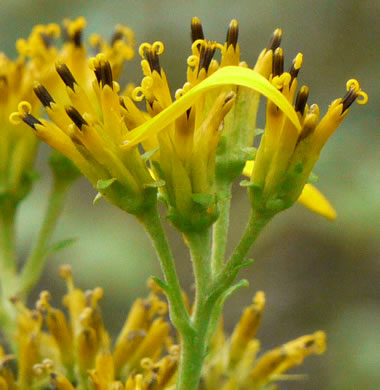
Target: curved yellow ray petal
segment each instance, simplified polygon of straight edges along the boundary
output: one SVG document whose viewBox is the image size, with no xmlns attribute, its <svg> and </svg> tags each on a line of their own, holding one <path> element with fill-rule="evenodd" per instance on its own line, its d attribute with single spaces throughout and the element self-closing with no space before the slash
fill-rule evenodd
<svg viewBox="0 0 380 390">
<path fill-rule="evenodd" d="M 321 192 L 317 188 L 310 184 L 306 184 L 304 187 L 302 192 L 297 201 L 304 206 L 314 212 L 330 220 L 335 220 L 337 216 L 336 210 L 333 207 Z"/>
<path fill-rule="evenodd" d="M 250 88 L 258 92 L 276 104 L 296 127 L 300 131 L 301 127 L 298 118 L 294 109 L 286 99 L 268 80 L 258 73 L 250 69 L 236 66 L 228 66 L 220 69 L 187 92 L 180 98 L 164 110 L 150 120 L 129 132 L 123 146 L 127 148 L 134 146 L 152 135 L 157 133 L 171 123 L 183 113 L 191 106 L 192 106 L 198 97 L 205 92 L 210 89 L 226 85 L 237 85 Z"/>
<path fill-rule="evenodd" d="M 335 220 L 337 216 L 336 211 L 330 203 L 326 198 L 317 188 L 310 184 L 306 184 L 304 187 L 302 192 L 297 201 L 298 202 L 310 210 L 330 220 Z M 254 161 L 247 161 L 244 168 L 243 173 L 246 176 L 250 177 L 254 166 Z"/>
</svg>

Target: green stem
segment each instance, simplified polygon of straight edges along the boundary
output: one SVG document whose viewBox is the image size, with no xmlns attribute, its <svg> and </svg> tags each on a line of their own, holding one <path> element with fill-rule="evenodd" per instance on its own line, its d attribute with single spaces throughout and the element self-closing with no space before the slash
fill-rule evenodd
<svg viewBox="0 0 380 390">
<path fill-rule="evenodd" d="M 198 388 L 202 368 L 208 344 L 207 336 L 210 322 L 211 312 L 204 314 L 204 308 L 207 301 L 210 287 L 212 284 L 212 273 L 210 259 L 210 232 L 208 229 L 203 231 L 186 233 L 185 240 L 190 248 L 195 277 L 196 289 L 196 294 L 192 322 L 194 327 L 195 333 L 189 337 L 183 334 L 181 345 L 181 354 L 179 366 L 179 371 L 177 387 L 178 390 L 194 390 Z"/>
<path fill-rule="evenodd" d="M 72 181 L 66 180 L 60 180 L 55 178 L 52 186 L 44 219 L 36 241 L 26 262 L 22 270 L 21 275 L 22 292 L 25 298 L 38 281 L 43 270 L 48 252 L 47 249 L 51 238 L 55 229 L 58 219 L 62 212 L 68 190 Z"/>
<path fill-rule="evenodd" d="M 229 223 L 229 219 L 231 199 L 231 190 L 232 184 L 229 182 L 222 182 L 218 187 L 217 193 L 219 194 L 220 198 L 218 203 L 219 209 L 219 216 L 213 227 L 213 234 L 212 257 L 211 261 L 212 271 L 213 275 L 216 275 L 223 267 L 226 248 L 228 232 Z"/>
<path fill-rule="evenodd" d="M 1 289 L 0 300 L 0 326 L 8 341 L 12 344 L 16 313 L 14 305 L 10 302 L 10 298 L 18 294 L 19 282 L 17 271 L 17 257 L 15 251 L 15 223 L 17 207 L 17 203 L 10 199 L 4 199 L 0 206 L 0 285 Z"/>
<path fill-rule="evenodd" d="M 17 258 L 15 252 L 15 220 L 17 207 L 16 203 L 9 199 L 5 199 L 0 206 L 0 252 L 0 264 L 1 278 L 3 279 L 4 273 L 16 273 L 17 269 Z"/>
<path fill-rule="evenodd" d="M 173 324 L 182 335 L 189 334 L 193 334 L 193 330 L 191 324 L 190 317 L 185 304 L 176 269 L 174 259 L 161 223 L 156 204 L 151 207 L 148 207 L 138 218 L 145 228 L 151 239 L 158 255 L 162 271 L 164 275 L 166 283 L 163 287 L 167 295 L 169 303 L 171 320 Z"/>
<path fill-rule="evenodd" d="M 240 269 L 245 265 L 244 261 L 250 249 L 256 240 L 261 231 L 272 218 L 274 214 L 262 214 L 252 210 L 250 214 L 246 228 L 242 237 L 223 269 L 217 276 L 213 285 L 214 287 L 209 299 L 211 304 L 217 300 L 229 287 L 231 287 Z"/>
</svg>

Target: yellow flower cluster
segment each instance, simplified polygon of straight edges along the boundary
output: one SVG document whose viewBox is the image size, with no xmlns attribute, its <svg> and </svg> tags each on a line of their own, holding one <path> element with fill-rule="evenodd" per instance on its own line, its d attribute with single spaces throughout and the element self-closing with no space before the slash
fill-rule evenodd
<svg viewBox="0 0 380 390">
<path fill-rule="evenodd" d="M 84 87 L 88 88 L 88 83 L 90 70 L 88 66 L 88 48 L 82 41 L 82 35 L 86 22 L 83 17 L 73 21 L 64 20 L 62 29 L 64 41 L 63 46 L 59 47 L 56 43 L 56 39 L 61 35 L 61 29 L 57 24 L 39 25 L 34 27 L 28 39 L 19 39 L 16 44 L 19 55 L 18 59 L 13 61 L 6 57 L 4 53 L 0 53 L 0 195 L 9 195 L 17 201 L 23 198 L 29 190 L 31 177 L 30 172 L 35 159 L 37 146 L 37 138 L 28 132 L 23 126 L 16 127 L 9 124 L 9 116 L 17 121 L 17 117 L 11 114 L 18 105 L 19 111 L 38 116 L 41 106 L 39 100 L 33 92 L 33 87 L 37 81 L 43 84 L 61 98 L 65 96 L 65 91 L 60 84 L 60 80 L 54 69 L 54 64 L 58 61 L 68 65 Z M 131 30 L 120 25 L 116 30 L 109 44 L 98 35 L 90 36 L 90 42 L 92 49 L 96 52 L 101 50 L 109 61 L 115 76 L 119 75 L 125 60 L 130 60 L 134 55 L 134 36 Z"/>
<path fill-rule="evenodd" d="M 63 311 L 51 306 L 49 291 L 42 292 L 34 310 L 30 310 L 15 300 L 18 311 L 18 326 L 14 341 L 17 352 L 17 376 L 11 366 L 15 356 L 7 355 L 0 347 L 0 390 L 18 390 L 43 389 L 50 384 L 57 390 L 68 390 L 92 388 L 96 390 L 167 390 L 175 388 L 179 348 L 172 336 L 170 326 L 166 319 L 167 305 L 163 300 L 163 294 L 154 282 L 149 282 L 150 294 L 146 299 L 138 298 L 133 304 L 123 327 L 113 347 L 108 333 L 104 327 L 99 301 L 104 293 L 100 287 L 85 292 L 74 285 L 70 266 L 63 266 L 60 275 L 65 278 L 68 291 L 63 300 L 69 315 L 68 319 Z M 260 389 L 268 384 L 285 378 L 282 374 L 302 362 L 308 355 L 324 353 L 325 347 L 325 336 L 323 332 L 301 337 L 272 350 L 258 357 L 259 343 L 255 337 L 260 324 L 266 299 L 261 291 L 253 298 L 253 304 L 245 310 L 231 337 L 227 337 L 220 325 L 211 343 L 210 352 L 203 370 L 200 389 L 213 390 L 219 388 L 226 390 Z"/>
</svg>

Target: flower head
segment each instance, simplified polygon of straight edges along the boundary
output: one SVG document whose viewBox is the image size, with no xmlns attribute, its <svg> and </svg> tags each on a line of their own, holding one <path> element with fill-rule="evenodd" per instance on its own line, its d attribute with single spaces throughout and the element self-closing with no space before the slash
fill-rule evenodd
<svg viewBox="0 0 380 390">
<path fill-rule="evenodd" d="M 20 117 L 26 118 L 24 122 L 34 127 L 40 122 L 35 119 L 38 115 L 41 107 L 40 100 L 44 106 L 51 106 L 56 103 L 47 89 L 56 97 L 62 97 L 66 99 L 65 104 L 69 103 L 64 86 L 53 66 L 57 62 L 71 66 L 76 78 L 82 81 L 86 80 L 85 89 L 89 90 L 91 86 L 86 84 L 89 79 L 88 75 L 93 72 L 88 68 L 88 48 L 83 42 L 82 35 L 86 22 L 84 18 L 79 18 L 74 21 L 65 20 L 63 24 L 64 39 L 63 48 L 59 47 L 56 42 L 62 31 L 57 24 L 41 25 L 35 26 L 27 39 L 18 39 L 16 46 L 20 56 L 13 62 L 0 52 L 0 146 L 1 150 L 0 165 L 0 196 L 11 196 L 16 202 L 24 197 L 29 191 L 32 177 L 32 169 L 37 149 L 37 139 L 31 132 L 27 131 L 24 124 L 16 127 L 9 124 L 9 116 L 13 122 L 19 122 Z M 91 43 L 95 50 L 103 50 L 106 57 L 110 62 L 114 74 L 119 75 L 123 62 L 133 57 L 133 33 L 127 27 L 117 26 L 116 31 L 109 45 L 98 35 L 91 37 Z M 20 114 L 11 115 L 17 106 Z"/>
<path fill-rule="evenodd" d="M 260 73 L 267 74 L 268 59 L 272 58 L 272 47 L 264 51 L 258 61 L 259 71 L 254 72 L 239 62 L 239 54 L 237 22 L 233 21 L 228 31 L 226 45 L 203 39 L 199 19 L 192 19 L 192 35 L 195 40 L 192 45 L 192 55 L 188 58 L 187 80 L 182 89 L 177 91 L 173 103 L 165 72 L 158 59 L 164 50 L 163 43 L 141 44 L 139 52 L 143 59 L 141 63 L 144 76 L 140 86 L 134 89 L 132 96 L 118 96 L 119 86 L 113 79 L 112 57 L 102 53 L 89 61 L 89 70 L 85 72 L 83 66 L 83 52 L 78 47 L 83 22 L 77 21 L 68 27 L 69 43 L 62 58 L 56 65 L 56 71 L 66 86 L 66 96 L 63 102 L 41 84 L 36 84 L 34 91 L 45 107 L 51 121 L 36 118 L 24 107 L 12 116 L 13 121 L 21 119 L 34 129 L 38 137 L 57 149 L 74 162 L 106 198 L 128 212 L 138 214 L 148 203 L 147 198 L 153 199 L 151 187 L 160 186 L 162 194 L 169 206 L 169 218 L 182 231 L 210 226 L 218 216 L 217 201 L 214 184 L 217 147 L 224 128 L 224 119 L 233 106 L 236 96 L 241 96 L 240 101 L 244 106 L 244 112 L 250 112 L 249 106 L 257 110 L 258 92 L 275 101 L 298 127 L 298 119 L 286 100 Z M 252 140 L 252 127 L 237 138 L 240 142 L 236 150 Z M 244 96 L 232 90 L 230 84 L 237 84 L 257 91 L 245 91 Z M 141 111 L 134 102 L 145 99 L 147 112 Z M 220 65 L 213 57 L 217 49 L 223 53 Z M 147 154 L 141 156 L 137 145 L 141 142 Z M 240 173 L 247 158 L 240 156 Z M 148 158 L 151 162 L 151 174 L 145 164 Z M 246 99 L 254 101 L 247 105 Z"/>
<path fill-rule="evenodd" d="M 299 122 L 284 98 L 280 103 L 275 89 L 264 79 L 269 76 L 268 69 L 273 53 L 273 48 L 277 41 L 273 38 L 269 47 L 262 52 L 255 67 L 256 73 L 249 69 L 247 64 L 240 61 L 240 50 L 238 42 L 238 23 L 234 19 L 228 28 L 226 42 L 222 44 L 204 38 L 203 29 L 198 18 L 193 18 L 191 23 L 192 53 L 188 58 L 187 79 L 183 87 L 175 92 L 176 101 L 172 102 L 166 76 L 158 58 L 165 48 L 161 42 L 141 45 L 139 51 L 143 59 L 141 63 L 144 75 L 141 85 L 132 92 L 132 99 L 139 101 L 145 99 L 148 115 L 152 118 L 127 134 L 125 147 L 129 148 L 137 142 L 141 142 L 146 150 L 158 150 L 151 156 L 152 168 L 155 178 L 164 180 L 166 185 L 161 188 L 161 192 L 169 207 L 169 218 L 182 231 L 207 227 L 217 219 L 218 213 L 215 179 L 216 175 L 228 177 L 229 180 L 235 179 L 241 172 L 250 154 L 243 148 L 249 148 L 252 144 L 255 133 L 255 121 L 260 93 L 280 104 L 292 121 Z M 221 62 L 214 59 L 215 51 L 221 51 Z M 133 122 L 137 125 L 141 123 L 136 116 Z M 128 99 L 128 105 L 132 107 L 132 102 Z M 279 35 L 277 30 L 273 36 Z"/>
<path fill-rule="evenodd" d="M 271 80 L 272 83 L 294 107 L 301 124 L 301 129 L 297 129 L 283 114 L 273 102 L 268 101 L 266 113 L 266 123 L 264 131 L 251 173 L 251 187 L 250 192 L 254 208 L 261 212 L 268 213 L 277 212 L 289 207 L 299 198 L 324 145 L 346 116 L 352 103 L 356 100 L 361 104 L 366 104 L 368 97 L 360 88 L 359 83 L 355 80 L 348 80 L 347 85 L 347 93 L 344 98 L 337 99 L 332 102 L 325 116 L 319 121 L 319 107 L 315 104 L 308 106 L 307 102 L 309 94 L 309 90 L 306 86 L 302 86 L 297 93 L 298 79 L 298 73 L 302 65 L 302 53 L 297 54 L 288 72 L 284 72 L 284 60 L 282 48 L 278 47 L 274 52 Z M 326 216 L 334 218 L 334 213 L 323 207 Z"/>
<path fill-rule="evenodd" d="M 50 292 L 42 291 L 35 310 L 28 309 L 20 301 L 14 300 L 18 313 L 18 323 L 15 339 L 17 347 L 17 356 L 9 355 L 0 347 L 0 386 L 5 389 L 24 390 L 32 388 L 38 390 L 52 386 L 58 390 L 75 390 L 89 384 L 96 390 L 116 389 L 121 390 L 166 390 L 173 389 L 176 383 L 180 348 L 170 334 L 170 327 L 165 318 L 168 309 L 160 288 L 152 280 L 148 284 L 151 293 L 145 298 L 139 298 L 133 303 L 126 320 L 113 346 L 104 325 L 99 302 L 104 294 L 101 288 L 84 291 L 75 286 L 70 266 L 63 266 L 60 272 L 67 285 L 67 293 L 62 300 L 69 316 L 61 310 L 52 306 Z M 257 357 L 260 347 L 256 335 L 260 325 L 265 305 L 264 292 L 257 292 L 251 305 L 245 309 L 231 336 L 226 335 L 220 325 L 210 345 L 210 351 L 205 364 L 202 376 L 201 389 L 212 390 L 219 387 L 237 389 L 257 389 L 282 379 L 290 379 L 284 373 L 302 362 L 309 355 L 323 353 L 326 347 L 325 334 L 321 331 L 298 338 Z M 17 374 L 12 368 L 10 362 L 17 359 Z"/>
</svg>

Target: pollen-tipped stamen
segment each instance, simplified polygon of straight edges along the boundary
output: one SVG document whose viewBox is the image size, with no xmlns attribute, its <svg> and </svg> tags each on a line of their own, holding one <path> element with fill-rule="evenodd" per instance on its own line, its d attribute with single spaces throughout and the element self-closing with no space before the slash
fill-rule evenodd
<svg viewBox="0 0 380 390">
<path fill-rule="evenodd" d="M 52 103 L 55 103 L 54 99 L 52 97 L 44 86 L 38 83 L 38 84 L 35 85 L 33 89 L 35 94 L 43 105 L 50 108 Z"/>
<path fill-rule="evenodd" d="M 35 127 L 38 123 L 38 125 L 42 125 L 42 123 L 36 118 L 32 115 L 28 113 L 25 113 L 25 114 L 21 116 L 21 118 L 24 122 L 35 130 L 37 128 Z"/>
<path fill-rule="evenodd" d="M 64 108 L 67 114 L 77 127 L 81 130 L 83 125 L 87 125 L 88 127 L 88 124 L 84 119 L 80 113 L 72 106 L 68 106 Z"/>
<path fill-rule="evenodd" d="M 284 57 L 282 48 L 278 47 L 274 52 L 272 66 L 272 71 L 273 77 L 278 76 L 279 76 L 283 73 L 284 67 Z"/>
<path fill-rule="evenodd" d="M 291 75 L 291 82 L 296 78 L 297 78 L 300 68 L 301 70 L 302 62 L 303 58 L 302 53 L 298 53 L 296 57 L 293 59 L 292 64 L 290 68 L 288 73 Z"/>
<path fill-rule="evenodd" d="M 56 63 L 56 69 L 63 82 L 65 83 L 65 85 L 69 87 L 74 91 L 74 84 L 78 84 L 77 83 L 74 77 L 69 69 L 66 64 L 57 62 L 59 63 Z"/>
<path fill-rule="evenodd" d="M 199 18 L 197 17 L 193 17 L 191 23 L 191 36 L 192 42 L 195 42 L 196 40 L 203 39 L 201 40 L 205 39 L 201 23 Z"/>
<path fill-rule="evenodd" d="M 359 92 L 354 88 L 350 88 L 343 98 L 342 99 L 343 106 L 342 107 L 342 113 L 344 113 L 354 102 L 357 98 L 359 96 L 357 92 Z"/>
<path fill-rule="evenodd" d="M 235 49 L 237 44 L 238 39 L 239 29 L 237 20 L 233 19 L 230 23 L 227 33 L 226 42 L 228 47 L 232 44 Z"/>
<path fill-rule="evenodd" d="M 209 43 L 206 45 L 201 47 L 199 63 L 198 72 L 202 69 L 204 68 L 207 72 L 212 59 L 215 52 L 216 47 L 216 43 Z"/>
<path fill-rule="evenodd" d="M 307 101 L 309 94 L 309 88 L 306 86 L 302 86 L 297 95 L 295 105 L 295 111 L 300 113 L 302 116 L 304 113 Z"/>
<path fill-rule="evenodd" d="M 280 46 L 282 37 L 282 30 L 279 28 L 277 28 L 273 33 L 270 41 L 267 48 L 268 52 L 270 50 L 275 50 Z"/>
<path fill-rule="evenodd" d="M 161 68 L 157 51 L 152 47 L 150 48 L 145 50 L 145 56 L 149 64 L 150 68 L 152 72 L 155 71 L 161 74 Z"/>
</svg>

